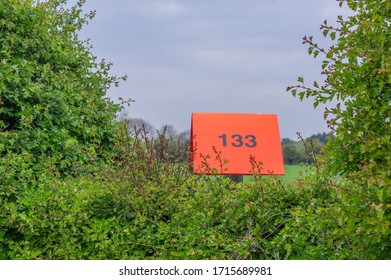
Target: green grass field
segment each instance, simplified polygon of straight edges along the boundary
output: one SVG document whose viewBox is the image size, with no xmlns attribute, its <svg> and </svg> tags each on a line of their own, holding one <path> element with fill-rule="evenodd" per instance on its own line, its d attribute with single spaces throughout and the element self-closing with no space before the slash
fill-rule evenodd
<svg viewBox="0 0 391 280">
<path fill-rule="evenodd" d="M 304 175 L 311 171 L 311 167 L 308 167 L 308 171 L 307 168 L 305 165 L 286 165 L 284 166 L 285 170 L 285 175 L 283 176 L 281 176 L 281 180 L 285 183 L 288 183 L 293 181 L 300 176 L 300 174 Z"/>
<path fill-rule="evenodd" d="M 279 176 L 277 177 L 282 180 L 281 181 L 285 183 L 289 183 L 293 181 L 302 175 L 304 175 L 310 172 L 311 172 L 312 168 L 311 167 L 307 167 L 304 165 L 285 165 L 284 167 L 285 171 L 285 175 Z M 250 177 L 250 176 L 246 176 L 248 180 Z M 269 176 L 264 176 L 267 177 Z"/>
</svg>

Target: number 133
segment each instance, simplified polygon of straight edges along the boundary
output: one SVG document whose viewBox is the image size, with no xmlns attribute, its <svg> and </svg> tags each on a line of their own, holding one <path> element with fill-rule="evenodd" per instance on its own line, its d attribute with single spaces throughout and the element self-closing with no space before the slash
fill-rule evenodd
<svg viewBox="0 0 391 280">
<path fill-rule="evenodd" d="M 230 138 L 234 141 L 230 143 L 233 147 L 242 147 L 244 144 L 246 147 L 253 148 L 257 146 L 257 140 L 255 136 L 250 134 L 248 135 L 243 136 L 239 134 L 232 134 Z M 227 146 L 227 137 L 226 133 L 221 135 L 217 137 L 222 139 L 222 143 L 224 147 Z"/>
</svg>

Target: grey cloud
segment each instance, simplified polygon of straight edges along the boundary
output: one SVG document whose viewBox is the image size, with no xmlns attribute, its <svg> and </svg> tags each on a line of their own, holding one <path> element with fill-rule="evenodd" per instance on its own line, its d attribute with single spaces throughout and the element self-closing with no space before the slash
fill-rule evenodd
<svg viewBox="0 0 391 280">
<path fill-rule="evenodd" d="M 119 88 L 110 90 L 110 96 L 137 99 L 129 110 L 131 116 L 144 118 L 158 128 L 163 124 L 172 124 L 179 130 L 189 129 L 191 112 L 196 111 L 230 111 L 252 113 L 279 113 L 281 133 L 283 137 L 295 137 L 295 132 L 299 131 L 316 133 L 327 129 L 320 109 L 314 110 L 311 101 L 300 102 L 285 92 L 286 85 L 296 84 L 296 77 L 304 75 L 309 80 L 323 80 L 320 76 L 320 60 L 316 61 L 307 55 L 305 47 L 301 45 L 301 38 L 305 35 L 315 34 L 320 43 L 328 44 L 320 37 L 319 27 L 324 18 L 331 18 L 344 11 L 339 9 L 336 1 L 330 0 L 191 0 L 152 0 L 148 1 L 130 0 L 89 0 L 86 5 L 86 10 L 97 10 L 97 17 L 80 33 L 83 38 L 91 38 L 95 54 L 114 63 L 113 72 L 120 75 L 127 73 L 130 79 Z"/>
</svg>

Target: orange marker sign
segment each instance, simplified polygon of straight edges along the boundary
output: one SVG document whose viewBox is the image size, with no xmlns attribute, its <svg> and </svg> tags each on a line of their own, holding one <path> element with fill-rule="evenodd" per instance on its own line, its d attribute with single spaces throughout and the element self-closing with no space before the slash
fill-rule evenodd
<svg viewBox="0 0 391 280">
<path fill-rule="evenodd" d="M 271 114 L 246 114 L 224 113 L 192 113 L 191 136 L 191 145 L 193 169 L 195 173 L 211 173 L 216 170 L 220 174 L 235 174 L 240 175 L 253 174 L 252 164 L 249 158 L 253 158 L 257 162 L 262 162 L 261 174 L 266 175 L 273 174 L 284 175 L 284 168 L 277 115 Z"/>
</svg>

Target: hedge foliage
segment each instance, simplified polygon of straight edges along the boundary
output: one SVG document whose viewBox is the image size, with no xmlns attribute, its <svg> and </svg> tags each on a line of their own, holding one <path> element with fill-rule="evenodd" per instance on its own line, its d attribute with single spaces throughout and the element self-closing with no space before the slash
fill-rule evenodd
<svg viewBox="0 0 391 280">
<path fill-rule="evenodd" d="M 100 154 L 109 149 L 114 134 L 113 121 L 120 108 L 106 97 L 107 89 L 117 84 L 120 78 L 109 74 L 110 64 L 96 59 L 91 53 L 89 43 L 79 40 L 77 33 L 93 14 L 81 15 L 81 8 L 84 1 L 80 1 L 76 6 L 70 9 L 65 8 L 66 1 L 54 0 L 37 2 L 33 0 L 3 0 L 0 6 L 0 129 L 0 156 L 10 152 L 19 153 L 27 151 L 33 155 L 34 160 L 43 157 L 53 157 L 63 172 L 72 172 L 72 165 L 85 162 L 87 153 L 96 153 Z"/>
<path fill-rule="evenodd" d="M 298 179 L 289 185 L 284 185 L 276 178 L 265 178 L 258 175 L 254 167 L 254 176 L 242 183 L 235 183 L 222 176 L 192 175 L 186 166 L 163 161 L 154 154 L 153 143 L 148 144 L 123 134 L 117 144 L 109 168 L 103 165 L 89 166 L 84 175 L 65 177 L 47 162 L 37 169 L 29 154 L 9 157 L 7 162 L 2 162 L 0 228 L 0 258 L 5 259 L 390 259 L 390 204 L 389 180 L 380 177 L 364 178 L 326 178 L 321 172 Z"/>
</svg>

